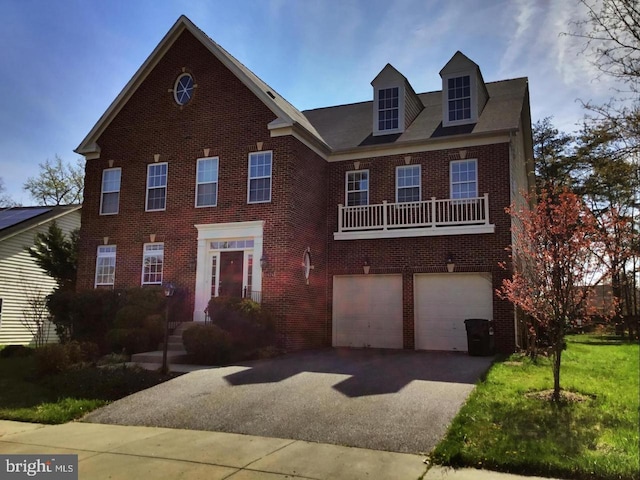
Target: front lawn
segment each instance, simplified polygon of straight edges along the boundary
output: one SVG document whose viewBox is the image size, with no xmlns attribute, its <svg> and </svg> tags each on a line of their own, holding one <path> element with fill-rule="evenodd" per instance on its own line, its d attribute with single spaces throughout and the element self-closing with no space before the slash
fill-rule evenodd
<svg viewBox="0 0 640 480">
<path fill-rule="evenodd" d="M 174 377 L 123 366 L 105 368 L 87 367 L 71 370 L 58 374 L 41 377 L 37 377 L 34 356 L 12 358 L 0 358 L 0 419 L 53 424 L 64 423 L 80 417 L 89 412 L 114 400 L 150 387 Z"/>
<path fill-rule="evenodd" d="M 639 440 L 639 345 L 592 335 L 571 336 L 562 358 L 561 385 L 564 390 L 580 394 L 577 402 L 564 402 L 557 405 L 525 394 L 553 388 L 553 380 L 550 359 L 540 358 L 537 365 L 518 354 L 493 365 L 484 380 L 480 382 L 452 424 L 445 438 L 432 453 L 434 463 L 455 466 L 464 466 L 535 475 L 582 479 L 640 479 Z"/>
</svg>

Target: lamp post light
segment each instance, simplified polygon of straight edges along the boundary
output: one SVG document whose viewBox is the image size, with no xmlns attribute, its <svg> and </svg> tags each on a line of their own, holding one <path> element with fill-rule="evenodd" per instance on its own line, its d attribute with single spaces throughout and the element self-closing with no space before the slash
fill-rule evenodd
<svg viewBox="0 0 640 480">
<path fill-rule="evenodd" d="M 165 315 L 165 328 L 164 332 L 163 353 L 163 359 L 161 372 L 164 376 L 168 374 L 168 366 L 167 359 L 169 324 L 169 299 L 175 292 L 175 287 L 173 283 L 169 282 L 164 285 L 164 293 L 166 298 Z"/>
</svg>

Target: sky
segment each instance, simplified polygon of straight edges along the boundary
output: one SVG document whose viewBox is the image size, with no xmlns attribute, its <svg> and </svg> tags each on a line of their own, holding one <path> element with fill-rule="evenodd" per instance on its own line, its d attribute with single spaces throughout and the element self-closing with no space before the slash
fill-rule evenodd
<svg viewBox="0 0 640 480">
<path fill-rule="evenodd" d="M 180 15 L 186 14 L 195 24 L 300 110 L 371 100 L 373 92 L 370 82 L 388 62 L 398 69 L 418 93 L 442 89 L 438 72 L 458 49 L 478 64 L 486 82 L 525 76 L 529 78 L 532 122 L 551 116 L 556 127 L 568 132 L 577 130 L 585 112 L 581 102 L 605 103 L 614 93 L 610 78 L 599 78 L 577 38 L 560 34 L 572 30 L 572 22 L 585 16 L 577 0 L 169 0 L 0 0 L 0 175 L 10 198 L 26 206 L 35 203 L 22 187 L 29 177 L 38 176 L 39 163 L 59 157 L 73 164 L 80 156 L 73 152 Z"/>
</svg>

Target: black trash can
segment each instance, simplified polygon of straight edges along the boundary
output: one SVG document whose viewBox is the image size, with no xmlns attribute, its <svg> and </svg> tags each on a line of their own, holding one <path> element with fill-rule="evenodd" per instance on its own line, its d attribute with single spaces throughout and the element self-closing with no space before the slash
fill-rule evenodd
<svg viewBox="0 0 640 480">
<path fill-rule="evenodd" d="M 492 323 L 489 319 L 466 319 L 464 322 L 466 327 L 468 346 L 468 354 L 472 356 L 490 356 L 494 354 L 494 339 Z"/>
</svg>

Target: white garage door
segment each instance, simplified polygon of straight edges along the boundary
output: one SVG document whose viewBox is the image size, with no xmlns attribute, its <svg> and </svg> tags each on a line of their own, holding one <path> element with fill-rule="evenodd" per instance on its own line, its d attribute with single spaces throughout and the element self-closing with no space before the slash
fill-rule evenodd
<svg viewBox="0 0 640 480">
<path fill-rule="evenodd" d="M 333 283 L 333 346 L 340 346 L 382 348 L 403 348 L 402 309 L 402 277 L 398 275 L 359 275 L 357 276 L 334 276 Z"/>
<path fill-rule="evenodd" d="M 444 350 L 467 351 L 467 338 L 464 320 L 468 318 L 483 318 L 491 320 L 493 316 L 493 288 L 490 274 L 469 273 L 451 274 L 418 274 L 414 276 L 415 336 L 415 348 L 427 350 Z"/>
</svg>

